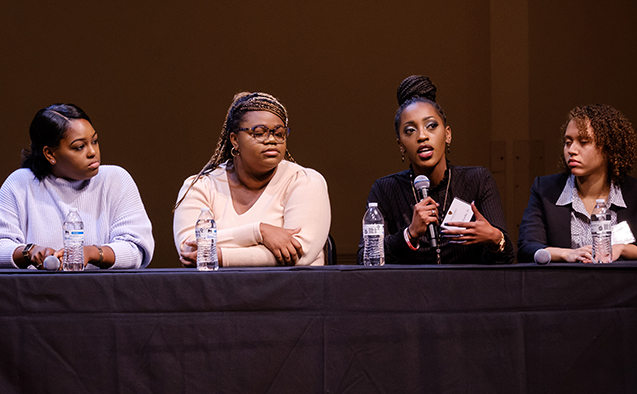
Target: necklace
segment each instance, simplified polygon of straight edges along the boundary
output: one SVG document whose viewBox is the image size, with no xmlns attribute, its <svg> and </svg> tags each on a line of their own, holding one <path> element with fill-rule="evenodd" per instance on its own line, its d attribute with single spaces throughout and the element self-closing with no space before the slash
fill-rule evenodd
<svg viewBox="0 0 637 394">
<path fill-rule="evenodd" d="M 451 172 L 451 167 L 446 170 L 448 171 L 448 175 L 447 184 L 446 188 L 444 201 L 442 209 L 442 217 L 443 219 L 445 214 L 446 216 L 446 207 L 449 189 L 449 185 L 450 187 L 452 173 Z M 411 182 L 411 186 L 414 198 L 416 204 L 419 202 L 416 193 L 414 186 L 413 171 L 410 167 L 409 174 Z"/>
</svg>

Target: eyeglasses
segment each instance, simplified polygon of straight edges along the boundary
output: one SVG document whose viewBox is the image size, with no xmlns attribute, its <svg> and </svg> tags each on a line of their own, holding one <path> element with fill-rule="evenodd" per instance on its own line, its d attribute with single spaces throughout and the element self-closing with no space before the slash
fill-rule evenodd
<svg viewBox="0 0 637 394">
<path fill-rule="evenodd" d="M 277 126 L 271 129 L 264 125 L 257 125 L 250 128 L 239 128 L 238 131 L 251 131 L 250 135 L 257 141 L 261 143 L 265 143 L 269 138 L 270 135 L 273 135 L 277 143 L 281 143 L 285 142 L 291 130 L 287 127 L 281 126 Z"/>
</svg>

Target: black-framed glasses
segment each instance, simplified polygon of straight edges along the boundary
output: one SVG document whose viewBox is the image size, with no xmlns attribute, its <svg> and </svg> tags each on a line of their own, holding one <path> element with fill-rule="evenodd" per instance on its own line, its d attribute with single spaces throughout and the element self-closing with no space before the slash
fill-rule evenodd
<svg viewBox="0 0 637 394">
<path fill-rule="evenodd" d="M 257 125 L 250 128 L 239 128 L 238 131 L 251 131 L 250 135 L 257 141 L 261 143 L 265 143 L 269 138 L 270 135 L 274 136 L 276 142 L 281 143 L 285 142 L 290 132 L 290 128 L 279 125 L 271 129 L 264 125 Z"/>
</svg>

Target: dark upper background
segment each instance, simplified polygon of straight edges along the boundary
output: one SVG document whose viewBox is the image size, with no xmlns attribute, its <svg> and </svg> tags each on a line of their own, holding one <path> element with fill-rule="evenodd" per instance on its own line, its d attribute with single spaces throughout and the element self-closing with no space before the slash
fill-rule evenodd
<svg viewBox="0 0 637 394">
<path fill-rule="evenodd" d="M 89 114 L 100 137 L 103 163 L 124 166 L 136 180 L 153 225 L 157 247 L 151 267 L 179 267 L 172 239 L 172 208 L 183 179 L 201 169 L 213 152 L 232 95 L 243 90 L 268 92 L 281 99 L 288 109 L 292 131 L 288 147 L 298 163 L 322 172 L 328 183 L 332 207 L 332 234 L 337 241 L 340 263 L 351 262 L 356 251 L 367 192 L 376 178 L 407 168 L 400 160 L 393 129 L 396 86 L 410 74 L 428 74 L 438 88 L 438 100 L 445 110 L 454 134 L 450 158 L 454 164 L 487 166 L 498 181 L 510 231 L 514 240 L 533 176 L 557 172 L 561 126 L 568 111 L 575 105 L 602 102 L 616 106 L 633 122 L 637 121 L 636 25 L 637 1 L 537 1 L 479 0 L 369 2 L 365 1 L 201 1 L 177 2 L 160 0 L 132 2 L 40 1 L 24 0 L 0 2 L 0 115 L 3 137 L 0 143 L 0 178 L 4 178 L 19 166 L 21 149 L 29 144 L 28 127 L 36 111 L 55 102 L 74 102 Z"/>
</svg>

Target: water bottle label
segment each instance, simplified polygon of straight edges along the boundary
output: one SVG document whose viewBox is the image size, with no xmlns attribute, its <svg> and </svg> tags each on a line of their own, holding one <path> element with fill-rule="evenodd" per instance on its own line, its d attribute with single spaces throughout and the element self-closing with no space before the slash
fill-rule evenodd
<svg viewBox="0 0 637 394">
<path fill-rule="evenodd" d="M 612 230 L 611 225 L 611 221 L 609 220 L 603 220 L 601 221 L 591 221 L 591 233 L 594 234 L 610 233 Z"/>
<path fill-rule="evenodd" d="M 384 236 L 384 226 L 381 224 L 365 224 L 363 228 L 363 235 L 378 236 Z"/>
<path fill-rule="evenodd" d="M 216 239 L 217 233 L 217 232 L 216 228 L 200 228 L 196 230 L 197 234 L 196 237 L 199 239 Z"/>
<path fill-rule="evenodd" d="M 65 231 L 64 238 L 65 240 L 70 241 L 83 241 L 84 235 L 84 234 L 83 230 L 71 230 L 69 231 Z"/>
</svg>

